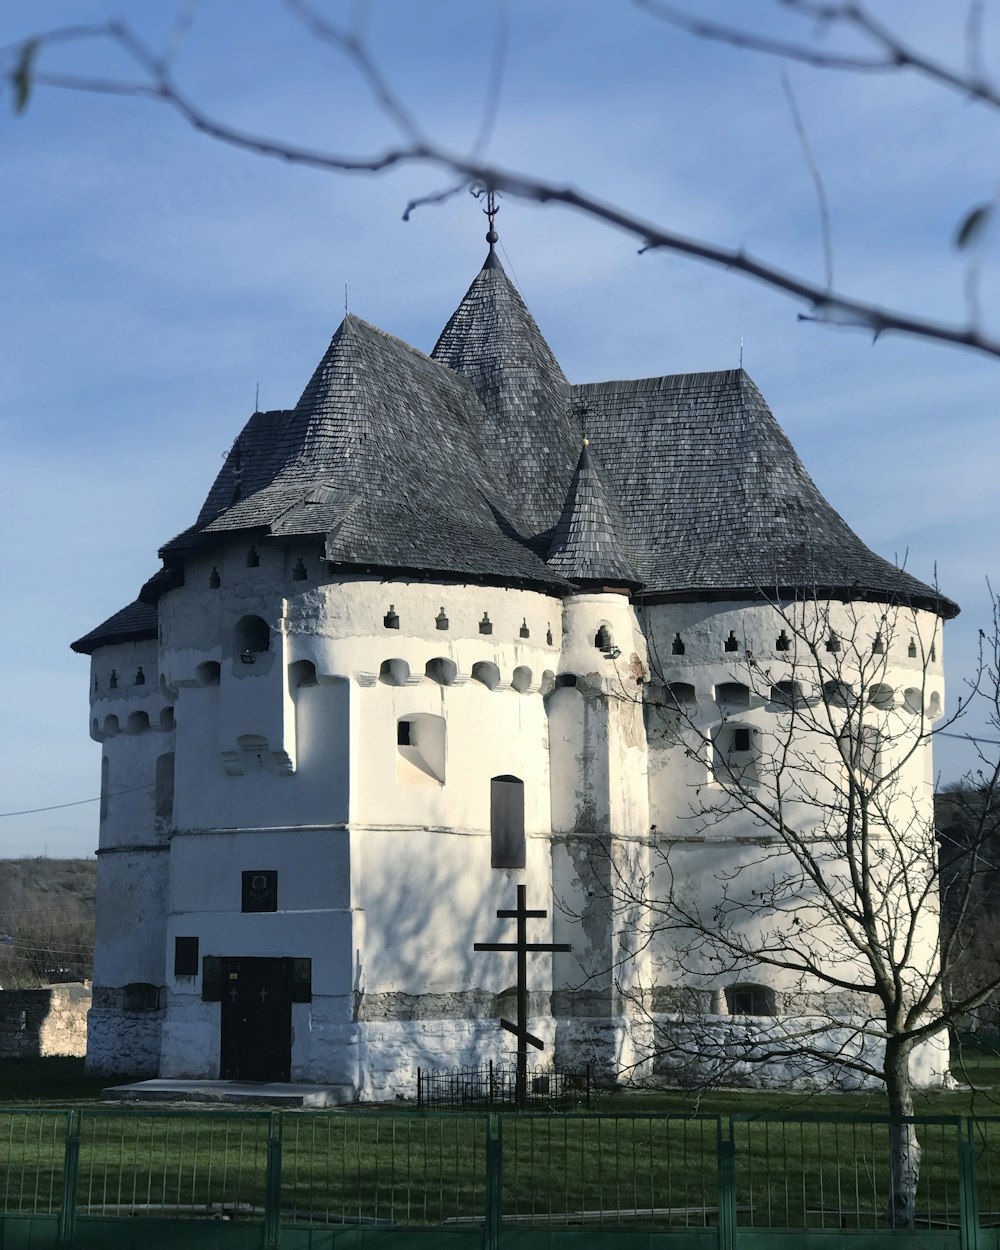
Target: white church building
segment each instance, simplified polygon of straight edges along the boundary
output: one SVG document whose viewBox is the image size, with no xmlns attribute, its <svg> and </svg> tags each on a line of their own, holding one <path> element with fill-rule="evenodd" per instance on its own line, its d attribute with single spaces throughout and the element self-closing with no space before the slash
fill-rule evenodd
<svg viewBox="0 0 1000 1250">
<path fill-rule="evenodd" d="M 805 1008 L 778 973 L 693 965 L 674 932 L 648 930 L 640 898 L 618 899 L 614 875 L 671 842 L 693 894 L 711 898 L 720 862 L 733 869 L 757 831 L 750 811 L 707 822 L 704 810 L 727 790 L 722 765 L 750 778 L 792 705 L 757 692 L 742 670 L 752 656 L 774 692 L 803 681 L 782 613 L 807 601 L 830 636 L 884 631 L 887 611 L 902 607 L 910 624 L 887 640 L 873 713 L 931 715 L 943 698 L 939 624 L 956 606 L 870 551 L 819 493 L 752 381 L 742 369 L 570 385 L 492 248 L 430 356 L 348 314 L 293 409 L 252 413 L 192 525 L 161 548 L 162 565 L 133 602 L 72 645 L 92 658 L 90 734 L 102 747 L 97 929 L 87 1060 L 92 1069 L 186 1078 L 326 1082 L 362 1099 L 413 1094 L 416 1069 L 504 1059 L 511 1050 L 498 1018 L 512 1015 L 513 956 L 475 952 L 473 943 L 510 940 L 511 923 L 496 918 L 525 884 L 534 940 L 571 943 L 572 952 L 530 957 L 530 1026 L 557 1067 L 664 1071 L 651 1038 L 693 1002 L 716 1032 L 748 1017 L 794 1015 Z M 931 817 L 930 746 L 913 754 L 911 793 Z"/>
</svg>

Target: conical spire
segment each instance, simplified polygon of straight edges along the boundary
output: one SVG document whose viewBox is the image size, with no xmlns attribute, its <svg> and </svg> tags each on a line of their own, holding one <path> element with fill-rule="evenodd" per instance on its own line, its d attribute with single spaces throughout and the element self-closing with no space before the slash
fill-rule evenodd
<svg viewBox="0 0 1000 1250">
<path fill-rule="evenodd" d="M 638 587 L 641 583 L 630 561 L 623 551 L 619 536 L 621 529 L 589 446 L 589 441 L 585 438 L 560 519 L 555 531 L 547 560 L 549 566 L 570 580 L 579 584 Z"/>
<path fill-rule="evenodd" d="M 526 537 L 552 529 L 561 511 L 567 466 L 574 461 L 580 432 L 572 418 L 567 380 L 533 318 L 503 268 L 492 243 L 486 261 L 442 333 L 431 357 L 468 378 L 486 412 L 488 423 L 480 433 L 487 453 L 502 481 L 512 520 Z"/>
</svg>

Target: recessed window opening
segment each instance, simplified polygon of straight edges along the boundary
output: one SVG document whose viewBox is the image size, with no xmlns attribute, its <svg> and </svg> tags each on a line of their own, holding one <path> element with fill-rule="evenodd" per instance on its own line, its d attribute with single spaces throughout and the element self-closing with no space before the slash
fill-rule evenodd
<svg viewBox="0 0 1000 1250">
<path fill-rule="evenodd" d="M 578 682 L 577 674 L 559 674 L 555 680 L 555 688 L 573 688 L 577 686 Z"/>
<path fill-rule="evenodd" d="M 907 654 L 909 658 L 916 658 L 917 654 L 917 649 L 915 640 L 911 637 L 907 650 Z"/>
<path fill-rule="evenodd" d="M 502 775 L 491 778 L 491 867 L 499 869 L 524 869 L 526 860 L 525 826 L 524 817 L 524 782 L 513 775 Z"/>
<path fill-rule="evenodd" d="M 109 682 L 109 688 L 116 689 L 118 684 L 117 670 L 112 669 Z"/>
<path fill-rule="evenodd" d="M 196 667 L 196 680 L 200 686 L 215 686 L 220 685 L 221 667 L 218 661 L 206 661 Z"/>
<path fill-rule="evenodd" d="M 519 693 L 524 693 L 528 691 L 532 683 L 532 668 L 525 666 L 517 666 L 514 670 L 512 675 L 511 684 L 512 688 Z"/>
<path fill-rule="evenodd" d="M 732 629 L 724 643 L 724 651 L 728 653 L 737 652 L 739 649 L 739 643 Z"/>
<path fill-rule="evenodd" d="M 449 628 L 449 619 L 445 613 L 444 607 L 442 606 L 435 620 L 436 629 L 440 631 L 447 631 Z"/>
<path fill-rule="evenodd" d="M 928 706 L 928 717 L 931 719 L 937 719 L 942 713 L 942 702 L 940 694 L 936 691 L 931 693 Z"/>
<path fill-rule="evenodd" d="M 831 631 L 825 643 L 825 649 L 831 653 L 840 653 L 842 645 L 839 635 L 835 631 Z"/>
<path fill-rule="evenodd" d="M 175 727 L 175 713 L 173 707 L 167 707 L 161 710 L 159 718 L 159 727 L 161 731 L 173 731 Z"/>
<path fill-rule="evenodd" d="M 443 784 L 445 780 L 446 742 L 446 723 L 443 717 L 421 713 L 400 717 L 397 721 L 397 781 L 408 784 Z"/>
<path fill-rule="evenodd" d="M 293 690 L 305 687 L 318 685 L 318 679 L 315 665 L 312 661 L 303 659 L 295 661 L 289 665 L 288 676 L 289 689 Z"/>
<path fill-rule="evenodd" d="M 388 610 L 383 618 L 383 624 L 385 629 L 394 629 L 398 630 L 400 626 L 400 618 L 396 612 L 393 604 L 390 604 Z"/>
<path fill-rule="evenodd" d="M 260 558 L 255 546 L 252 546 L 249 550 L 247 555 L 246 562 L 247 567 L 254 568 L 259 567 L 260 563 Z"/>
<path fill-rule="evenodd" d="M 114 736 L 120 732 L 120 725 L 118 717 L 112 714 L 105 718 L 104 727 L 104 733 L 108 736 Z"/>
<path fill-rule="evenodd" d="M 671 645 L 671 651 L 672 655 L 685 655 L 685 644 L 679 632 L 674 634 L 675 635 Z"/>
<path fill-rule="evenodd" d="M 719 728 L 715 735 L 713 745 L 713 767 L 716 780 L 724 784 L 732 784 L 738 786 L 755 786 L 758 781 L 758 742 L 755 732 L 750 726 L 735 724 L 725 724 Z"/>
<path fill-rule="evenodd" d="M 484 611 L 483 617 L 479 623 L 479 632 L 483 635 L 491 635 L 493 631 L 493 625 L 488 616 L 488 613 Z"/>
<path fill-rule="evenodd" d="M 308 577 L 308 571 L 301 556 L 292 570 L 292 578 L 295 580 L 306 580 Z"/>
<path fill-rule="evenodd" d="M 92 735 L 95 737 L 100 733 L 100 723 L 98 718 L 94 718 L 92 721 L 91 728 Z"/>
<path fill-rule="evenodd" d="M 172 821 L 173 811 L 174 793 L 175 757 L 174 752 L 168 752 L 157 757 L 155 768 L 155 818 L 167 825 Z"/>
<path fill-rule="evenodd" d="M 150 729 L 150 725 L 148 713 L 144 711 L 136 711 L 129 715 L 126 727 L 126 732 L 133 734 L 138 734 L 146 732 Z"/>
<path fill-rule="evenodd" d="M 144 685 L 146 682 L 143 666 L 140 665 L 137 670 L 134 680 L 134 685 Z"/>
<path fill-rule="evenodd" d="M 550 624 L 546 630 L 546 643 L 549 647 L 553 645 L 553 636 Z"/>
<path fill-rule="evenodd" d="M 604 652 L 608 652 L 612 649 L 613 643 L 611 634 L 607 626 L 602 624 L 597 631 L 594 641 L 594 647 Z"/>
<path fill-rule="evenodd" d="M 270 627 L 260 616 L 248 615 L 240 619 L 235 627 L 234 634 L 236 649 L 241 655 L 245 652 L 256 654 L 267 652 L 270 646 Z"/>
<path fill-rule="evenodd" d="M 904 693 L 904 705 L 907 711 L 915 715 L 920 715 L 923 711 L 923 695 L 920 689 L 911 687 L 906 689 Z"/>
<path fill-rule="evenodd" d="M 556 683 L 555 674 L 550 670 L 544 670 L 542 676 L 540 686 L 540 692 L 543 697 L 548 695 L 555 687 Z"/>
<path fill-rule="evenodd" d="M 443 685 L 449 685 L 453 683 L 457 675 L 458 670 L 455 662 L 445 657 L 435 657 L 427 662 L 425 669 L 425 675 L 434 682 Z"/>
<path fill-rule="evenodd" d="M 847 708 L 853 700 L 853 691 L 851 686 L 843 681 L 834 679 L 823 683 L 823 700 L 830 707 Z"/>
<path fill-rule="evenodd" d="M 869 688 L 867 698 L 868 704 L 876 709 L 885 711 L 891 710 L 894 705 L 894 691 L 892 687 L 883 683 L 876 683 Z"/>
<path fill-rule="evenodd" d="M 877 633 L 874 638 L 872 644 L 872 654 L 884 654 L 884 643 L 881 633 Z"/>
<path fill-rule="evenodd" d="M 410 674 L 410 669 L 406 661 L 399 658 L 384 660 L 380 666 L 379 681 L 387 685 L 402 686 L 408 681 Z"/>
<path fill-rule="evenodd" d="M 929 652 L 929 659 L 932 663 L 936 661 L 936 648 L 934 643 L 932 643 Z"/>
<path fill-rule="evenodd" d="M 791 646 L 791 641 L 785 629 L 783 628 L 775 641 L 775 650 L 779 652 L 786 652 L 790 650 Z"/>
<path fill-rule="evenodd" d="M 530 636 L 530 630 L 527 625 L 526 618 L 522 618 L 522 624 L 519 630 L 519 637 L 523 639 L 528 639 Z"/>
<path fill-rule="evenodd" d="M 221 578 L 217 567 L 213 566 L 208 581 L 209 588 L 218 589 L 221 585 Z"/>
<path fill-rule="evenodd" d="M 772 684 L 770 697 L 772 703 L 785 708 L 793 708 L 801 706 L 803 702 L 803 693 L 801 685 L 797 682 L 792 680 L 786 680 Z"/>
<path fill-rule="evenodd" d="M 147 983 L 130 983 L 123 988 L 122 1005 L 124 1010 L 128 1012 L 154 1011 L 160 1008 L 160 987 Z"/>
<path fill-rule="evenodd" d="M 495 690 L 499 686 L 501 678 L 500 671 L 497 665 L 491 662 L 481 661 L 473 664 L 471 676 L 473 680 L 481 683 L 491 690 Z"/>
<path fill-rule="evenodd" d="M 99 682 L 97 677 L 95 675 L 93 685 L 93 689 L 95 692 L 99 690 Z"/>
<path fill-rule="evenodd" d="M 694 707 L 697 703 L 696 691 L 693 684 L 684 682 L 672 682 L 667 684 L 665 689 L 667 706 L 672 705 L 679 707 Z"/>
<path fill-rule="evenodd" d="M 736 682 L 726 682 L 715 685 L 715 698 L 717 703 L 730 707 L 748 708 L 750 704 L 750 690 L 746 685 Z"/>
<path fill-rule="evenodd" d="M 747 983 L 740 983 L 725 988 L 726 1005 L 729 1015 L 766 1016 L 777 1015 L 776 996 L 773 990 L 762 985 Z"/>
<path fill-rule="evenodd" d="M 184 936 L 175 936 L 174 976 L 194 977 L 198 975 L 198 963 L 199 941 L 198 937 Z"/>
</svg>

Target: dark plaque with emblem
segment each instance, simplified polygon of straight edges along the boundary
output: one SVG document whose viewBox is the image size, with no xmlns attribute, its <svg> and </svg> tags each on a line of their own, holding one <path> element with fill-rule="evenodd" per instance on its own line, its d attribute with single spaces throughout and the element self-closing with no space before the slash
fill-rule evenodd
<svg viewBox="0 0 1000 1250">
<path fill-rule="evenodd" d="M 278 874 L 276 870 L 251 870 L 242 872 L 242 912 L 277 912 L 277 890 Z"/>
</svg>

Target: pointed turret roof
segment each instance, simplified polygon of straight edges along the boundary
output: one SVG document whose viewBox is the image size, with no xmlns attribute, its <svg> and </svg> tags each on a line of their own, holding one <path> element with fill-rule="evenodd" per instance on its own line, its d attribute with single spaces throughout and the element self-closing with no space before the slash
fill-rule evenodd
<svg viewBox="0 0 1000 1250">
<path fill-rule="evenodd" d="M 547 561 L 548 565 L 576 584 L 586 586 L 603 585 L 617 587 L 638 588 L 640 580 L 623 550 L 621 534 L 623 530 L 590 449 L 589 440 L 585 439 L 567 495 L 563 511 L 554 533 Z"/>
<path fill-rule="evenodd" d="M 491 246 L 487 259 L 439 337 L 431 357 L 468 379 L 489 419 L 482 433 L 498 471 L 506 475 L 510 507 L 525 537 L 551 529 L 561 513 L 569 467 L 575 460 L 581 431 L 571 412 L 569 385 L 550 348 Z"/>
</svg>

